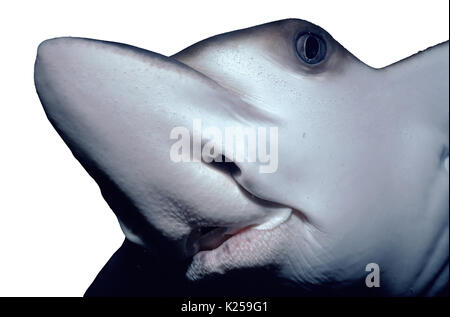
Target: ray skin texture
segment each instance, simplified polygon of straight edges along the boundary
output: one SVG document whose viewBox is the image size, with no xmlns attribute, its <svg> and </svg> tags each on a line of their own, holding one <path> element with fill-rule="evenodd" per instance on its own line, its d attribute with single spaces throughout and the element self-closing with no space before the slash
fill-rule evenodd
<svg viewBox="0 0 450 317">
<path fill-rule="evenodd" d="M 303 20 L 287 19 L 215 36 L 195 44 L 170 57 L 123 44 L 80 38 L 58 38 L 45 41 L 39 46 L 35 66 L 35 85 L 47 117 L 77 159 L 98 184 L 104 198 L 116 215 L 127 239 L 99 274 L 85 295 L 275 295 L 310 296 L 314 295 L 429 296 L 448 294 L 449 138 L 449 46 L 447 41 L 384 68 L 374 69 L 361 62 L 321 28 Z M 193 119 L 201 119 L 203 126 L 225 127 L 278 127 L 278 165 L 275 173 L 260 173 L 256 164 L 245 161 L 215 163 L 175 162 L 168 157 L 174 141 L 168 136 L 174 127 L 187 127 L 193 136 Z M 367 263 L 377 263 L 380 269 L 380 286 L 368 288 L 365 282 Z"/>
</svg>

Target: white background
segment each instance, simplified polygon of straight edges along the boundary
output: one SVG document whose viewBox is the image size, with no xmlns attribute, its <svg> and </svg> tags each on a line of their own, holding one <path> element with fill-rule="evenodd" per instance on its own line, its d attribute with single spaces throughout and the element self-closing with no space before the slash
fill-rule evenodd
<svg viewBox="0 0 450 317">
<path fill-rule="evenodd" d="M 199 40 L 220 33 L 289 17 L 308 20 L 325 28 L 333 37 L 364 62 L 375 67 L 382 67 L 449 38 L 449 0 L 423 1 L 321 1 L 317 0 L 299 1 L 154 1 L 41 1 L 5 1 L 0 4 L 0 223 L 0 296 L 81 296 L 104 264 L 122 242 L 123 237 L 116 219 L 102 198 L 96 184 L 72 156 L 69 150 L 47 121 L 35 91 L 33 80 L 33 66 L 37 46 L 44 39 L 61 36 L 77 36 L 122 42 L 155 51 L 166 55 L 170 55 Z"/>
</svg>

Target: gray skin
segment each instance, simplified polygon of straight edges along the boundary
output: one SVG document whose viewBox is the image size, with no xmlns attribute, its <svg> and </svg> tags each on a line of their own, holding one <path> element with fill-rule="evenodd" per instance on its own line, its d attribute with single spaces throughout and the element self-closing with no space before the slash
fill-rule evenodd
<svg viewBox="0 0 450 317">
<path fill-rule="evenodd" d="M 358 60 L 321 28 L 303 20 L 288 19 L 216 36 L 200 42 L 170 57 L 122 44 L 79 38 L 58 38 L 45 41 L 39 47 L 35 67 L 36 88 L 49 120 L 77 158 L 99 185 L 105 199 L 116 214 L 127 239 L 157 252 L 168 261 L 190 261 L 185 278 L 196 281 L 245 268 L 270 268 L 269 273 L 300 288 L 364 284 L 366 263 L 376 262 L 381 268 L 381 286 L 384 295 L 435 295 L 448 285 L 449 212 L 449 46 L 448 41 L 382 69 L 374 69 Z M 231 171 L 206 163 L 174 163 L 168 157 L 174 141 L 169 138 L 170 130 L 177 126 L 192 128 L 192 119 L 201 119 L 204 126 L 277 126 L 279 131 L 279 164 L 276 173 L 260 174 L 256 164 L 237 162 Z M 296 48 L 297 35 L 311 31 L 324 39 L 327 49 L 324 61 L 310 66 L 299 58 Z M 273 228 L 262 230 L 254 228 L 281 213 L 288 214 L 287 220 Z M 202 237 L 199 230 L 207 227 L 223 228 Z"/>
</svg>

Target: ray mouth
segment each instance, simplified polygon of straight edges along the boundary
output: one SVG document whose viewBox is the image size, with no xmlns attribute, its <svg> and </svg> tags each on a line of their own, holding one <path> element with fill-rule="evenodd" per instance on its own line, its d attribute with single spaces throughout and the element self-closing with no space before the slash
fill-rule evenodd
<svg viewBox="0 0 450 317">
<path fill-rule="evenodd" d="M 274 229 L 289 219 L 293 213 L 299 214 L 302 219 L 304 215 L 292 207 L 261 198 L 249 191 L 236 181 L 235 176 L 242 174 L 240 169 L 233 161 L 227 161 L 223 155 L 219 164 L 213 160 L 211 163 L 206 163 L 206 165 L 234 180 L 239 189 L 248 199 L 261 206 L 267 207 L 275 210 L 269 212 L 266 216 L 243 223 L 221 224 L 195 226 L 186 240 L 185 248 L 185 252 L 188 257 L 193 256 L 202 251 L 210 251 L 218 248 L 230 239 L 252 230 L 257 230 L 261 231 Z"/>
<path fill-rule="evenodd" d="M 217 226 L 211 227 L 199 227 L 193 230 L 187 241 L 186 246 L 187 251 L 188 255 L 192 256 L 198 253 L 198 252 L 212 250 L 217 248 L 233 236 L 251 228 L 254 225 L 248 225 L 238 229 L 234 229 L 226 227 L 221 227 Z"/>
<path fill-rule="evenodd" d="M 186 252 L 188 256 L 193 256 L 202 251 L 210 251 L 218 248 L 230 239 L 238 236 L 248 231 L 253 230 L 260 231 L 271 230 L 276 228 L 287 221 L 291 216 L 293 212 L 293 209 L 284 208 L 284 209 L 274 212 L 261 220 L 248 224 L 225 226 L 201 226 L 194 229 L 189 236 L 186 242 Z"/>
</svg>

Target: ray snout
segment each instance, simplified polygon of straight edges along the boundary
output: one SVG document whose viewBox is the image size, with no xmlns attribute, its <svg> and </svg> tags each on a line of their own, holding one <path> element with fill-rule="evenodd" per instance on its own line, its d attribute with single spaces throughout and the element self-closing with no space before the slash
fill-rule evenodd
<svg viewBox="0 0 450 317">
<path fill-rule="evenodd" d="M 152 52 L 121 44 L 76 38 L 60 38 L 43 42 L 39 47 L 35 67 L 35 80 L 37 91 L 49 119 L 76 157 L 100 186 L 103 195 L 118 217 L 124 231 L 130 240 L 146 245 L 151 244 L 155 231 L 172 241 L 185 241 L 194 230 L 203 227 L 225 227 L 229 233 L 247 226 L 270 225 L 277 217 L 280 209 L 290 212 L 289 208 L 257 199 L 249 186 L 239 180 L 256 180 L 255 175 L 249 177 L 247 173 L 259 173 L 252 165 L 235 162 L 241 174 L 235 177 L 216 168 L 200 159 L 195 163 L 195 150 L 189 151 L 189 160 L 172 159 L 171 152 L 180 135 L 172 132 L 178 127 L 187 133 L 189 142 L 194 142 L 195 122 L 200 120 L 204 127 L 213 127 L 222 132 L 228 127 L 265 127 L 274 125 L 274 120 L 266 113 L 247 103 L 206 76 L 175 60 Z M 212 140 L 210 136 L 202 135 L 199 139 L 202 145 Z M 222 156 L 228 153 L 219 151 L 214 156 Z"/>
</svg>

